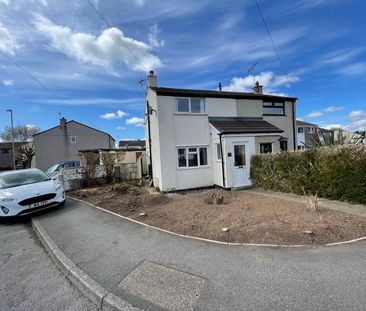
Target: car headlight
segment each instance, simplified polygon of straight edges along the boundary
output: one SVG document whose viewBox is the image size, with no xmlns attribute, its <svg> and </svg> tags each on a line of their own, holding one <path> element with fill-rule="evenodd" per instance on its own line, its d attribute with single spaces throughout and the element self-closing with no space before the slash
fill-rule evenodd
<svg viewBox="0 0 366 311">
<path fill-rule="evenodd" d="M 0 201 L 3 202 L 11 202 L 17 200 L 15 198 L 11 197 L 0 197 Z"/>
</svg>

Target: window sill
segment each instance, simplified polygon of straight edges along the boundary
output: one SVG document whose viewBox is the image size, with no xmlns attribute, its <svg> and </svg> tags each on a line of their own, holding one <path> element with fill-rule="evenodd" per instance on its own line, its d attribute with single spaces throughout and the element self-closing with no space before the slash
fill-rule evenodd
<svg viewBox="0 0 366 311">
<path fill-rule="evenodd" d="M 174 115 L 184 115 L 188 116 L 186 115 L 193 116 L 206 116 L 209 114 L 207 113 L 196 113 L 184 112 L 180 113 L 178 112 L 174 112 Z"/>
<path fill-rule="evenodd" d="M 286 117 L 288 115 L 284 114 L 264 114 L 261 116 L 281 116 L 284 117 L 282 116 Z"/>
<path fill-rule="evenodd" d="M 191 167 L 177 167 L 177 170 L 190 170 L 205 169 L 212 167 L 208 165 L 207 166 L 203 166 Z"/>
</svg>

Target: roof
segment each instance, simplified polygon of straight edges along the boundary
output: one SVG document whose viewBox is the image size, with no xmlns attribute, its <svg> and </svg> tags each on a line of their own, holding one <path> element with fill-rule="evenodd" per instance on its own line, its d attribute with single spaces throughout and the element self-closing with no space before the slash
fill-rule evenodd
<svg viewBox="0 0 366 311">
<path fill-rule="evenodd" d="M 67 124 L 72 122 L 82 126 L 96 131 L 106 135 L 114 141 L 116 140 L 109 134 L 103 131 L 97 129 L 90 126 L 86 125 L 74 120 L 71 120 L 66 122 L 66 124 Z M 46 130 L 40 132 L 32 136 L 37 136 L 45 133 L 51 130 L 58 128 L 61 125 L 57 125 L 57 126 L 50 128 Z"/>
<path fill-rule="evenodd" d="M 153 90 L 159 95 L 166 96 L 183 96 L 181 97 L 190 96 L 195 97 L 218 98 L 223 98 L 246 99 L 255 99 L 277 101 L 290 101 L 294 102 L 298 99 L 295 97 L 288 97 L 280 96 L 265 94 L 260 94 L 241 92 L 232 92 L 224 91 L 206 90 L 184 89 L 173 88 L 159 87 L 149 87 Z"/>
<path fill-rule="evenodd" d="M 220 133 L 225 134 L 257 133 L 282 133 L 283 131 L 270 123 L 266 121 L 261 118 L 234 117 L 209 117 L 209 121 Z"/>
<path fill-rule="evenodd" d="M 317 124 L 309 123 L 304 121 L 298 120 L 296 120 L 296 125 L 299 126 L 313 126 L 318 127 L 318 126 Z"/>
<path fill-rule="evenodd" d="M 120 141 L 119 142 L 119 147 L 126 147 L 124 146 L 133 147 L 146 147 L 146 141 L 144 140 L 122 140 Z"/>
</svg>

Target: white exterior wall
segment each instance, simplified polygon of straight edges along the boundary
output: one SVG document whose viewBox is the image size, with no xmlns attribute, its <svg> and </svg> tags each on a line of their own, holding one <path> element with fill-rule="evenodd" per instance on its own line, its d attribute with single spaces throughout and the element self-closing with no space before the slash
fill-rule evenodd
<svg viewBox="0 0 366 311">
<path fill-rule="evenodd" d="M 189 114 L 175 113 L 175 96 L 159 96 L 149 88 L 147 98 L 151 107 L 156 110 L 150 117 L 151 124 L 153 181 L 155 187 L 159 187 L 161 191 L 169 191 L 212 186 L 216 185 L 223 186 L 222 169 L 221 161 L 216 161 L 216 145 L 219 141 L 217 130 L 208 123 L 208 116 L 224 116 L 263 117 L 262 100 L 242 100 L 218 98 L 205 98 L 206 114 Z M 256 153 L 255 135 L 249 135 L 223 136 L 223 155 L 225 170 L 226 188 L 233 187 L 232 178 L 234 159 L 233 142 L 247 143 L 246 158 L 247 172 L 249 177 L 250 169 L 250 156 Z M 208 147 L 208 166 L 195 168 L 178 168 L 177 159 L 177 147 Z M 287 116 L 264 117 L 264 119 L 285 131 L 282 136 L 288 137 L 288 149 L 293 149 L 292 106 L 292 102 L 286 102 L 285 107 Z M 229 151 L 233 156 L 227 158 Z M 147 143 L 149 137 L 146 135 Z"/>
</svg>

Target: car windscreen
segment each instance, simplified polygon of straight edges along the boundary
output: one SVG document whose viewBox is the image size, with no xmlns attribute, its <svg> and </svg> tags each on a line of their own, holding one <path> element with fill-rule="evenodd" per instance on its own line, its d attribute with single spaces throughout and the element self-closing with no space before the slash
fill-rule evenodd
<svg viewBox="0 0 366 311">
<path fill-rule="evenodd" d="M 46 170 L 46 173 L 50 173 L 56 170 L 57 168 L 60 164 L 56 164 L 52 166 Z"/>
<path fill-rule="evenodd" d="M 47 181 L 51 179 L 44 173 L 39 171 L 23 171 L 21 172 L 16 172 L 9 174 L 5 174 L 1 176 L 0 177 L 0 189 L 4 189 L 25 185 L 30 184 Z"/>
</svg>

